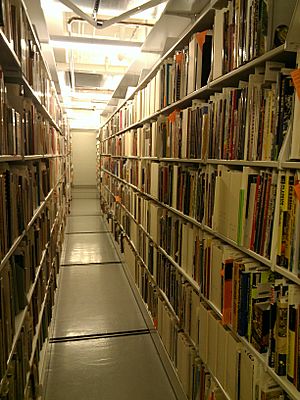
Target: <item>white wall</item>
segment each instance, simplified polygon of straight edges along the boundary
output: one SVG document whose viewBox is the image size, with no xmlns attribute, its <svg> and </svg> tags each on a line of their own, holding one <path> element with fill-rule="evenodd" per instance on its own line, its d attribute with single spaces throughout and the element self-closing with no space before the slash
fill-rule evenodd
<svg viewBox="0 0 300 400">
<path fill-rule="evenodd" d="M 72 131 L 72 158 L 74 174 L 73 175 L 73 185 L 96 185 L 96 131 Z"/>
</svg>

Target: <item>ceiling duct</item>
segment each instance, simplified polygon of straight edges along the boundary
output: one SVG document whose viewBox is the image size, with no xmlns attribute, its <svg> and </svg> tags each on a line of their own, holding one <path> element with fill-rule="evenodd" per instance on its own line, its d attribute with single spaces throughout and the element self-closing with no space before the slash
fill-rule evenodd
<svg viewBox="0 0 300 400">
<path fill-rule="evenodd" d="M 130 10 L 126 11 L 118 16 L 117 16 L 105 21 L 97 20 L 94 14 L 92 17 L 85 13 L 70 0 L 58 0 L 62 3 L 76 14 L 84 19 L 97 29 L 104 29 L 114 24 L 124 20 L 131 16 L 156 6 L 160 4 L 165 1 L 157 0 L 151 0 L 145 3 Z"/>
</svg>

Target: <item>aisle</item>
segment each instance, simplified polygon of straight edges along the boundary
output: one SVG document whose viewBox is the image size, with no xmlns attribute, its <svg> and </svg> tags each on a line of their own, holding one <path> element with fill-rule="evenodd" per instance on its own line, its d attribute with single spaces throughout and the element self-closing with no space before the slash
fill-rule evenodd
<svg viewBox="0 0 300 400">
<path fill-rule="evenodd" d="M 60 272 L 60 280 L 48 349 L 48 358 L 45 376 L 45 400 L 149 400 L 172 400 L 185 398 L 172 370 L 167 362 L 156 332 L 144 307 L 135 292 L 123 266 L 104 222 L 99 216 L 100 212 L 96 189 L 92 188 L 73 189 L 71 213 L 68 219 L 65 243 Z"/>
</svg>

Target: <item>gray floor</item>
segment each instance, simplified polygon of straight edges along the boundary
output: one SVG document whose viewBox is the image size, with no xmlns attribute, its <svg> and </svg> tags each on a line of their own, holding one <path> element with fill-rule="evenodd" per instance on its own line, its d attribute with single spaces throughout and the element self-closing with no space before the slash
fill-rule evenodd
<svg viewBox="0 0 300 400">
<path fill-rule="evenodd" d="M 44 400 L 99 400 L 172 400 L 185 398 L 173 370 L 170 366 L 146 311 L 124 269 L 106 226 L 99 214 L 99 201 L 93 188 L 78 188 L 73 191 L 71 214 L 68 218 L 65 243 L 60 274 L 60 280 L 49 343 L 45 374 Z"/>
<path fill-rule="evenodd" d="M 68 219 L 66 230 L 67 233 L 89 233 L 89 232 L 93 233 L 106 232 L 107 230 L 106 226 L 103 220 L 97 217 L 93 216 L 85 216 L 83 219 L 82 216 L 70 216 Z"/>
</svg>

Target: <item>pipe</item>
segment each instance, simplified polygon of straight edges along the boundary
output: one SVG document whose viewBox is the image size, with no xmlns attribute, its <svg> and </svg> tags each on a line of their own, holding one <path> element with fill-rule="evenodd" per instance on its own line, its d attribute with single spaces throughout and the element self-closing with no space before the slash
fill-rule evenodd
<svg viewBox="0 0 300 400">
<path fill-rule="evenodd" d="M 155 24 L 140 22 L 121 21 L 117 23 L 119 24 L 124 25 L 145 26 L 148 27 L 153 27 L 154 25 Z M 75 21 L 89 22 L 84 19 L 80 17 L 70 17 L 67 22 L 67 24 L 71 24 Z M 97 19 L 97 22 L 101 23 L 106 21 L 108 20 L 101 18 L 103 19 Z"/>
<path fill-rule="evenodd" d="M 126 19 L 132 15 L 136 14 L 153 7 L 162 3 L 162 0 L 151 0 L 143 4 L 125 12 L 117 16 L 103 22 L 94 19 L 87 14 L 86 14 L 71 1 L 69 0 L 58 0 L 73 11 L 79 16 L 88 22 L 93 26 L 98 29 L 103 29 L 114 24 Z"/>
</svg>

